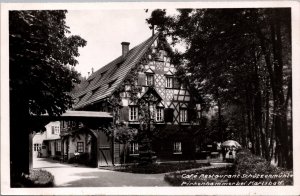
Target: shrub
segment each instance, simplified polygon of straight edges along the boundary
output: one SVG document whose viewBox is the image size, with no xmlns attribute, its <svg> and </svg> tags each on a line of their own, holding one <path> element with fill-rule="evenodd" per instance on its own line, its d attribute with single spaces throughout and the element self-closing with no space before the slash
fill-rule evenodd
<svg viewBox="0 0 300 196">
<path fill-rule="evenodd" d="M 30 170 L 30 171 L 29 175 L 25 175 L 23 176 L 24 181 L 24 185 L 27 187 L 53 187 L 54 183 L 54 177 L 50 172 L 43 170 Z"/>
<path fill-rule="evenodd" d="M 290 177 L 278 177 L 272 178 L 272 176 L 279 175 L 283 175 L 290 176 L 292 175 L 292 171 L 288 171 L 278 167 L 271 165 L 268 161 L 261 157 L 253 154 L 248 150 L 245 149 L 238 152 L 237 155 L 235 162 L 235 174 L 242 176 L 239 180 L 240 182 L 252 180 L 258 182 L 267 181 L 274 182 L 283 181 L 283 185 L 292 185 L 294 180 Z M 246 176 L 253 175 L 263 175 L 266 177 L 256 178 L 242 178 L 242 177 L 248 175 Z"/>
</svg>

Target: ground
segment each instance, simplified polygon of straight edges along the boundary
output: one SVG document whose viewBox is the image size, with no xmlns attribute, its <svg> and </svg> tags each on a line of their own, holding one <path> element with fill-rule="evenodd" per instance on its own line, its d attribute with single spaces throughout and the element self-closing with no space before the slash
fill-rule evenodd
<svg viewBox="0 0 300 196">
<path fill-rule="evenodd" d="M 55 179 L 54 183 L 56 187 L 107 187 L 138 186 L 171 186 L 166 182 L 164 180 L 164 174 L 139 174 L 111 171 L 102 169 L 86 167 L 81 165 L 60 163 L 56 161 L 50 159 L 40 158 L 35 158 L 33 161 L 33 168 L 46 170 L 53 174 Z"/>
</svg>

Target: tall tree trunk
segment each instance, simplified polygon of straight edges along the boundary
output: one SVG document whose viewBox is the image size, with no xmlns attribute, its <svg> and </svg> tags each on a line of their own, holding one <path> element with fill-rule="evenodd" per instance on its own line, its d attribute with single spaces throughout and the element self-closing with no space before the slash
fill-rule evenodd
<svg viewBox="0 0 300 196">
<path fill-rule="evenodd" d="M 15 183 L 19 181 L 22 174 L 29 174 L 30 160 L 30 149 L 28 149 L 33 147 L 29 145 L 30 134 L 28 125 L 29 123 L 29 110 L 28 104 L 25 100 L 27 98 L 21 99 L 17 96 L 11 92 L 10 107 L 10 162 L 11 186 L 15 186 Z"/>
</svg>

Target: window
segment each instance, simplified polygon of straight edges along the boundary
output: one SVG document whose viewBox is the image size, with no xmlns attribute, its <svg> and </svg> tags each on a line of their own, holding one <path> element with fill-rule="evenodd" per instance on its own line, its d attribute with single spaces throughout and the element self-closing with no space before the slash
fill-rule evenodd
<svg viewBox="0 0 300 196">
<path fill-rule="evenodd" d="M 180 110 L 180 122 L 187 122 L 187 109 L 183 108 L 181 109 Z"/>
<path fill-rule="evenodd" d="M 56 149 L 54 150 L 60 152 L 61 150 L 61 142 L 60 141 L 56 141 L 56 145 L 55 147 Z"/>
<path fill-rule="evenodd" d="M 156 121 L 159 122 L 163 121 L 163 108 L 159 107 L 161 108 L 157 108 L 156 111 Z"/>
<path fill-rule="evenodd" d="M 181 142 L 174 142 L 173 151 L 174 154 L 182 154 Z"/>
<path fill-rule="evenodd" d="M 171 77 L 166 77 L 166 88 L 173 88 L 173 78 Z"/>
<path fill-rule="evenodd" d="M 136 106 L 130 106 L 129 109 L 129 120 L 132 121 L 137 121 L 138 119 L 138 107 Z"/>
<path fill-rule="evenodd" d="M 41 144 L 35 143 L 34 146 L 34 151 L 39 151 L 37 150 L 41 149 Z"/>
<path fill-rule="evenodd" d="M 84 143 L 82 142 L 77 142 L 77 152 L 80 153 L 84 152 Z"/>
<path fill-rule="evenodd" d="M 130 145 L 130 154 L 139 154 L 138 149 L 139 151 L 138 147 L 138 143 L 134 142 L 133 141 Z"/>
<path fill-rule="evenodd" d="M 197 116 L 198 119 L 200 119 L 202 115 L 201 114 L 201 104 L 196 104 Z"/>
<path fill-rule="evenodd" d="M 149 86 L 153 86 L 154 84 L 154 75 L 150 74 L 147 74 L 146 77 L 146 85 Z"/>
<path fill-rule="evenodd" d="M 52 131 L 52 134 L 59 134 L 59 126 L 53 126 L 51 127 Z"/>
</svg>

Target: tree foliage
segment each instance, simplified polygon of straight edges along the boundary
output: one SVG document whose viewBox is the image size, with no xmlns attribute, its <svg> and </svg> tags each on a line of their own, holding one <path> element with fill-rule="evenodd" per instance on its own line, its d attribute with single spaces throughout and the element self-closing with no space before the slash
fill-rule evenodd
<svg viewBox="0 0 300 196">
<path fill-rule="evenodd" d="M 291 9 L 179 9 L 178 15 L 171 17 L 166 15 L 166 11 L 156 10 L 154 16 L 165 16 L 164 23 L 156 23 L 154 19 L 147 20 L 161 27 L 156 27 L 166 36 L 172 38 L 173 44 L 184 43 L 186 50 L 182 53 L 177 53 L 176 58 L 177 65 L 181 70 L 181 77 L 191 86 L 195 89 L 195 93 L 200 94 L 206 105 L 217 106 L 218 110 L 216 123 L 223 140 L 227 138 L 228 132 L 234 132 L 237 138 L 246 146 L 249 141 L 253 144 L 252 150 L 257 154 L 264 156 L 267 160 L 276 162 L 278 165 L 290 168 L 292 167 L 292 147 L 291 108 L 291 20 Z"/>
<path fill-rule="evenodd" d="M 67 11 L 61 10 L 55 10 L 31 11 L 9 11 L 9 64 L 10 94 L 10 144 L 11 182 L 13 187 L 23 173 L 29 173 L 29 148 L 29 133 L 33 131 L 39 131 L 44 125 L 42 121 L 38 126 L 37 122 L 31 123 L 30 115 L 34 114 L 38 115 L 46 113 L 50 115 L 59 115 L 71 106 L 73 101 L 69 93 L 73 88 L 75 83 L 79 82 L 78 74 L 73 67 L 78 63 L 75 57 L 79 56 L 78 48 L 86 46 L 86 41 L 80 37 L 75 35 L 71 35 L 65 21 Z"/>
<path fill-rule="evenodd" d="M 65 22 L 66 11 L 11 11 L 9 14 L 10 64 L 10 88 L 12 93 L 17 97 L 21 96 L 24 101 L 28 102 L 31 113 L 38 114 L 48 113 L 50 115 L 59 115 L 72 105 L 72 99 L 69 93 L 75 85 L 73 84 L 79 82 L 78 78 L 79 74 L 71 67 L 78 63 L 75 57 L 79 56 L 78 48 L 86 45 L 86 41 L 80 37 L 75 35 L 70 35 L 70 31 Z"/>
</svg>

